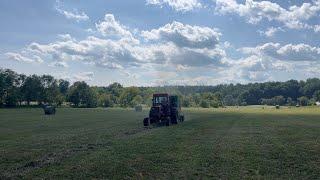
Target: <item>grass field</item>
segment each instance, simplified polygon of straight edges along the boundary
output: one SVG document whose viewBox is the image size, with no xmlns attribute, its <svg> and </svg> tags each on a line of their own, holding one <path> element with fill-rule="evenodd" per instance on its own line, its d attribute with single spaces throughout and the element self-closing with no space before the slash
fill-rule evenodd
<svg viewBox="0 0 320 180">
<path fill-rule="evenodd" d="M 58 109 L 57 114 L 53 116 L 45 117 L 40 109 L 0 109 L 0 179 L 23 178 L 29 179 L 38 178 L 59 179 L 114 178 L 123 179 L 158 178 L 162 179 L 175 178 L 197 179 L 202 177 L 207 178 L 235 179 L 242 178 L 255 179 L 259 178 L 274 179 L 320 179 L 320 109 L 314 108 L 283 108 L 279 110 L 257 107 L 255 108 L 196 109 L 185 109 L 186 122 L 175 126 L 146 129 L 142 128 L 142 118 L 147 115 L 147 111 L 137 113 L 132 110 L 118 109 Z"/>
</svg>

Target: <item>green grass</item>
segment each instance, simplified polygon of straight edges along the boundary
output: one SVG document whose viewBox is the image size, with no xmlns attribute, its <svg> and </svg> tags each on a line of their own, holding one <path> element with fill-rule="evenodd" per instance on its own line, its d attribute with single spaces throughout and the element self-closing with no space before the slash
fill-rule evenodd
<svg viewBox="0 0 320 180">
<path fill-rule="evenodd" d="M 314 108 L 282 108 L 278 110 L 269 108 L 254 107 L 246 108 L 204 109 L 185 109 L 186 122 L 175 126 L 146 129 L 142 128 L 142 120 L 148 111 L 138 112 L 122 109 L 58 109 L 56 116 L 44 116 L 41 109 L 0 109 L 0 179 L 13 178 L 21 178 L 32 179 L 36 178 L 61 179 L 113 178 L 120 179 L 161 178 L 159 179 L 178 178 L 188 179 L 209 178 L 234 179 L 242 178 L 251 179 L 316 179 L 320 177 L 320 109 Z"/>
</svg>

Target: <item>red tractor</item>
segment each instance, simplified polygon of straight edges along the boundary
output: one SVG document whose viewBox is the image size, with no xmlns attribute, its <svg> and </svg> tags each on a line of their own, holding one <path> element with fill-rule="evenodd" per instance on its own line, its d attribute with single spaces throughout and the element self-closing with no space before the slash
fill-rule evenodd
<svg viewBox="0 0 320 180">
<path fill-rule="evenodd" d="M 148 126 L 152 124 L 155 125 L 164 125 L 168 126 L 171 124 L 177 124 L 178 122 L 182 122 L 184 121 L 184 117 L 181 112 L 181 108 L 178 96 L 176 95 L 170 95 L 170 97 L 167 93 L 164 93 L 160 94 L 153 94 L 152 105 L 152 106 L 149 113 L 149 117 L 145 118 L 144 118 L 143 122 L 144 126 Z"/>
</svg>

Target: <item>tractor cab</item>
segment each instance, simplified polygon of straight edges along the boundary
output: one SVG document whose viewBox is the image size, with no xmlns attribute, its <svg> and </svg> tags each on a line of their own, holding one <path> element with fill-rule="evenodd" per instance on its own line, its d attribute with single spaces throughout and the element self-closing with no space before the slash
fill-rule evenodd
<svg viewBox="0 0 320 180">
<path fill-rule="evenodd" d="M 169 95 L 164 93 L 162 94 L 155 94 L 153 95 L 152 106 L 149 114 L 150 116 L 151 117 L 155 117 L 160 118 L 165 116 L 169 114 Z"/>
<path fill-rule="evenodd" d="M 154 94 L 153 97 L 153 101 L 152 99 L 153 105 L 154 106 L 158 106 L 165 105 L 169 103 L 169 95 L 164 93 L 165 94 Z"/>
</svg>

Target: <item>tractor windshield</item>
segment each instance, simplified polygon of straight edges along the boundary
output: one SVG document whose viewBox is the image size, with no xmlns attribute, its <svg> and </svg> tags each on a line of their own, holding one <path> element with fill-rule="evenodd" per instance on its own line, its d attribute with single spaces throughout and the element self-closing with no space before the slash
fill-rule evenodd
<svg viewBox="0 0 320 180">
<path fill-rule="evenodd" d="M 167 103 L 168 102 L 168 98 L 163 96 L 157 96 L 153 98 L 153 102 L 154 104 L 158 104 Z"/>
</svg>

